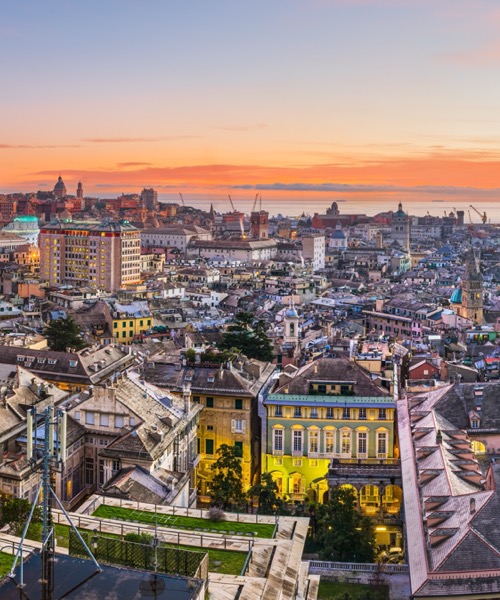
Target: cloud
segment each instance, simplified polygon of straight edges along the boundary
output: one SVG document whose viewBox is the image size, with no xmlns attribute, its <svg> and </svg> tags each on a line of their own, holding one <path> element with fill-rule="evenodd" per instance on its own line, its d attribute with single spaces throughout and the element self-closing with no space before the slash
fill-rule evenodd
<svg viewBox="0 0 500 600">
<path fill-rule="evenodd" d="M 150 137 L 126 137 L 94 138 L 85 138 L 81 140 L 87 143 L 106 144 L 133 143 L 150 142 L 173 141 L 185 139 L 196 139 L 201 136 L 180 135 L 178 136 Z"/>
<path fill-rule="evenodd" d="M 135 167 L 142 166 L 151 166 L 152 164 L 153 163 L 145 162 L 121 162 L 116 165 L 119 168 Z"/>
<path fill-rule="evenodd" d="M 319 192 L 362 193 L 407 193 L 409 192 L 427 194 L 462 195 L 464 192 L 494 194 L 496 195 L 500 193 L 500 188 L 484 189 L 469 187 L 424 185 L 420 186 L 404 186 L 382 185 L 330 183 L 310 184 L 297 182 L 295 183 L 289 183 L 255 184 L 257 185 L 246 184 L 231 186 L 234 189 L 240 189 L 249 190 L 253 189 L 261 191 L 296 191 Z"/>
<path fill-rule="evenodd" d="M 241 132 L 254 131 L 266 129 L 269 125 L 262 123 L 258 123 L 252 125 L 218 126 L 214 129 L 225 131 L 234 132 Z"/>
<path fill-rule="evenodd" d="M 0 149 L 47 149 L 70 148 L 77 148 L 82 147 L 78 144 L 66 145 L 41 145 L 19 144 L 0 144 Z"/>
</svg>

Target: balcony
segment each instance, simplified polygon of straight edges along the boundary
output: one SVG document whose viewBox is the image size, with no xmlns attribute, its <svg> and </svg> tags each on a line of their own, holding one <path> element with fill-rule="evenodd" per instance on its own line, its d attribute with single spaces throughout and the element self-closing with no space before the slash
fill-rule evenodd
<svg viewBox="0 0 500 600">
<path fill-rule="evenodd" d="M 273 456 L 283 456 L 284 452 L 283 449 L 279 449 L 273 448 L 272 453 Z"/>
<path fill-rule="evenodd" d="M 196 468 L 200 461 L 200 455 L 198 455 L 195 457 L 190 459 L 189 462 L 189 468 L 192 469 Z"/>
<path fill-rule="evenodd" d="M 301 458 L 303 455 L 303 451 L 301 450 L 292 450 L 292 455 L 293 457 L 297 457 Z"/>
</svg>

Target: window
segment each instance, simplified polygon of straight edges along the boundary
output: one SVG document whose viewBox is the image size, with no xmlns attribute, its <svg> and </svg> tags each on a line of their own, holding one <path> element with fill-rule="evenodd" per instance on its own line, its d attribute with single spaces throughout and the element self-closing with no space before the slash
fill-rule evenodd
<svg viewBox="0 0 500 600">
<path fill-rule="evenodd" d="M 208 440 L 205 440 L 205 453 L 208 455 L 213 455 L 214 453 L 214 440 L 210 439 L 206 439 Z"/>
<path fill-rule="evenodd" d="M 334 419 L 334 408 L 332 407 L 327 407 L 326 414 L 326 418 L 329 419 Z"/>
<path fill-rule="evenodd" d="M 240 410 L 244 409 L 243 408 L 243 400 L 241 399 L 235 399 L 235 409 Z"/>
<path fill-rule="evenodd" d="M 130 321 L 129 324 L 130 327 L 133 327 L 133 321 Z"/>
<path fill-rule="evenodd" d="M 358 449 L 357 447 L 358 456 L 359 458 L 363 458 L 367 456 L 367 446 L 368 436 L 367 432 L 358 432 L 357 443 Z"/>
<path fill-rule="evenodd" d="M 80 421 L 81 415 L 80 411 L 75 411 L 74 417 L 76 421 Z"/>
<path fill-rule="evenodd" d="M 243 457 L 243 442 L 239 441 L 236 441 L 234 444 L 237 454 L 239 457 Z"/>
<path fill-rule="evenodd" d="M 366 420 L 367 416 L 366 408 L 359 408 L 358 413 L 358 419 L 361 420 Z"/>
<path fill-rule="evenodd" d="M 214 406 L 214 398 L 212 397 L 206 397 L 206 407 L 209 408 L 213 408 Z"/>
<path fill-rule="evenodd" d="M 319 431 L 317 430 L 310 430 L 309 433 L 309 453 L 318 453 L 319 449 Z"/>
<path fill-rule="evenodd" d="M 325 433 L 325 452 L 330 454 L 334 453 L 334 431 L 332 430 L 326 430 Z"/>
<path fill-rule="evenodd" d="M 301 430 L 294 430 L 293 433 L 293 452 L 300 453 L 302 453 L 303 443 L 303 431 Z"/>
<path fill-rule="evenodd" d="M 113 474 L 114 474 L 120 470 L 120 461 L 118 460 L 113 460 L 112 463 L 112 470 Z"/>
<path fill-rule="evenodd" d="M 310 409 L 310 418 L 318 418 L 318 409 L 314 407 Z"/>
<path fill-rule="evenodd" d="M 283 458 L 281 457 L 275 457 L 274 460 L 274 465 L 277 466 L 282 466 L 283 464 Z"/>
<path fill-rule="evenodd" d="M 88 425 L 94 425 L 94 413 L 92 412 L 86 411 L 85 416 L 85 423 Z"/>
<path fill-rule="evenodd" d="M 246 424 L 245 420 L 239 419 L 233 419 L 232 422 L 232 432 L 238 433 L 242 433 L 244 432 L 246 428 Z"/>
<path fill-rule="evenodd" d="M 114 419 L 114 423 L 116 428 L 120 428 L 124 426 L 124 417 L 121 415 L 115 415 Z"/>
<path fill-rule="evenodd" d="M 194 396 L 192 397 L 193 401 L 194 402 L 199 403 L 200 401 L 200 396 Z"/>
<path fill-rule="evenodd" d="M 129 420 L 129 424 L 131 427 L 135 426 L 136 422 L 135 417 L 130 417 Z"/>
<path fill-rule="evenodd" d="M 351 455 L 351 432 L 349 431 L 342 431 L 341 434 L 341 454 L 345 457 L 350 457 Z"/>
<path fill-rule="evenodd" d="M 275 406 L 274 411 L 274 416 L 277 417 L 282 417 L 283 415 L 283 413 L 282 406 Z"/>
<path fill-rule="evenodd" d="M 325 384 L 318 384 L 318 393 L 321 394 L 326 394 L 327 389 Z"/>
<path fill-rule="evenodd" d="M 212 431 L 214 430 L 214 426 L 212 425 L 207 425 L 207 431 Z"/>
<path fill-rule="evenodd" d="M 294 410 L 294 417 L 297 418 L 301 418 L 302 416 L 302 411 L 301 407 L 295 407 Z"/>
<path fill-rule="evenodd" d="M 479 428 L 479 421 L 477 419 L 473 419 L 475 420 L 472 420 L 472 428 Z"/>
<path fill-rule="evenodd" d="M 94 481 L 94 459 L 92 458 L 85 458 L 85 484 L 88 485 L 93 485 Z"/>
<path fill-rule="evenodd" d="M 387 456 L 387 433 L 385 432 L 378 432 L 377 435 L 377 457 L 380 458 L 386 458 Z"/>
<path fill-rule="evenodd" d="M 317 467 L 318 465 L 318 460 L 316 459 L 310 459 L 309 462 L 309 466 L 312 467 Z"/>
<path fill-rule="evenodd" d="M 348 420 L 351 418 L 350 415 L 350 408 L 344 407 L 342 413 L 342 419 L 344 420 Z"/>
<path fill-rule="evenodd" d="M 385 407 L 378 410 L 378 419 L 381 420 L 385 420 L 387 419 L 387 415 Z"/>
<path fill-rule="evenodd" d="M 109 415 L 107 414 L 101 414 L 100 417 L 100 424 L 101 426 L 108 427 L 109 425 Z"/>
<path fill-rule="evenodd" d="M 274 429 L 273 436 L 273 449 L 277 451 L 283 451 L 283 437 L 284 431 L 281 429 Z"/>
<path fill-rule="evenodd" d="M 113 327 L 116 329 L 118 327 L 118 323 L 116 321 L 113 323 Z"/>
<path fill-rule="evenodd" d="M 294 458 L 292 462 L 292 465 L 295 467 L 302 467 L 302 462 L 303 462 L 301 458 Z"/>
</svg>

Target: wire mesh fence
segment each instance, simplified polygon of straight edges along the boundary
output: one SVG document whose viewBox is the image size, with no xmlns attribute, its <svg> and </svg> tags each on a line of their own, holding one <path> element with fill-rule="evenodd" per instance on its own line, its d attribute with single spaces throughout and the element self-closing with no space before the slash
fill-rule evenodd
<svg viewBox="0 0 500 600">
<path fill-rule="evenodd" d="M 195 577 L 205 579 L 208 575 L 208 555 L 204 553 L 155 545 L 153 537 L 149 543 L 139 542 L 107 537 L 89 532 L 81 532 L 82 536 L 94 555 L 97 561 L 114 565 L 118 565 L 145 570 L 188 577 Z M 69 538 L 69 555 L 87 559 L 87 552 L 74 531 L 70 531 Z"/>
</svg>

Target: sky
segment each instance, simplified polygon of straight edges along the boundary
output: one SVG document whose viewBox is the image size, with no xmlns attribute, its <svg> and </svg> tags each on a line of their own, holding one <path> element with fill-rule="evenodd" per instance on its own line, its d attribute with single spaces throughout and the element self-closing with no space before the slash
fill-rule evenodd
<svg viewBox="0 0 500 600">
<path fill-rule="evenodd" d="M 81 179 L 85 194 L 108 198 L 154 186 L 162 199 L 178 201 L 180 191 L 189 205 L 201 199 L 231 198 L 248 206 L 259 192 L 265 200 L 300 203 L 335 200 L 420 203 L 443 198 L 484 204 L 500 198 L 500 3 L 496 0 L 53 0 L 0 1 L 0 192 L 51 190 L 60 174 L 72 194 Z"/>
</svg>

